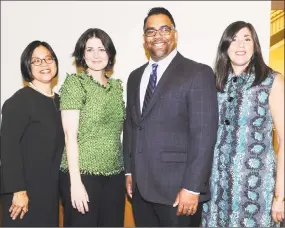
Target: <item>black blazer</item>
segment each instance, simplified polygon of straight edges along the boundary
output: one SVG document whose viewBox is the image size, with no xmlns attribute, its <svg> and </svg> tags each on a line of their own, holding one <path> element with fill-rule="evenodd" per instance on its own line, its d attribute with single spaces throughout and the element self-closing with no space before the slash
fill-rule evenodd
<svg viewBox="0 0 285 228">
<path fill-rule="evenodd" d="M 179 52 L 167 68 L 161 78 L 157 85 L 156 90 L 143 116 L 141 116 L 140 105 L 140 83 L 142 75 L 147 64 L 144 65 L 135 70 L 130 74 L 127 85 L 127 96 L 126 119 L 124 125 L 124 133 L 123 138 L 125 173 L 132 173 L 133 185 L 133 193 L 136 184 L 144 199 L 151 202 L 172 205 L 180 189 L 183 188 L 200 193 L 200 202 L 210 199 L 209 184 L 209 178 L 211 171 L 214 147 L 216 140 L 218 125 L 218 113 L 217 94 L 214 75 L 212 70 L 209 66 L 195 62 L 183 57 Z"/>
</svg>

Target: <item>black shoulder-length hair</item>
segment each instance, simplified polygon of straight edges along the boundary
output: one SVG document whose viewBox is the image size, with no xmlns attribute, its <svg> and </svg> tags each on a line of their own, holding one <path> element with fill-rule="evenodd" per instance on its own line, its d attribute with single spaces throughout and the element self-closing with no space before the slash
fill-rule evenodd
<svg viewBox="0 0 285 228">
<path fill-rule="evenodd" d="M 58 74 L 58 61 L 57 57 L 55 53 L 51 47 L 48 43 L 43 41 L 35 40 L 36 41 L 32 41 L 24 50 L 21 56 L 20 65 L 21 69 L 21 73 L 23 78 L 26 82 L 30 82 L 34 79 L 32 75 L 31 66 L 32 55 L 34 51 L 37 47 L 42 46 L 48 49 L 56 64 L 57 69 L 54 77 L 56 77 Z"/>
<path fill-rule="evenodd" d="M 86 44 L 89 39 L 94 37 L 100 39 L 106 51 L 109 58 L 108 65 L 107 63 L 106 69 L 107 71 L 112 69 L 115 63 L 116 50 L 112 40 L 108 34 L 104 31 L 98 28 L 89 28 L 81 35 L 77 42 L 73 53 L 72 56 L 75 57 L 75 62 L 77 67 L 82 67 L 86 70 L 88 68 L 84 59 L 84 54 L 86 46 Z"/>
<path fill-rule="evenodd" d="M 255 73 L 255 78 L 251 86 L 252 87 L 259 84 L 267 78 L 268 74 L 273 70 L 268 66 L 266 65 L 263 58 L 259 41 L 256 31 L 252 25 L 252 24 L 242 21 L 237 21 L 230 24 L 225 30 L 222 36 L 218 47 L 217 54 L 214 66 L 214 72 L 216 76 L 216 85 L 219 92 L 224 92 L 224 87 L 226 83 L 228 78 L 228 74 L 233 70 L 232 68 L 230 59 L 228 55 L 228 49 L 234 37 L 241 29 L 246 28 L 250 30 L 254 44 L 254 48 L 253 55 L 249 63 L 249 64 L 245 70 L 246 73 Z"/>
</svg>

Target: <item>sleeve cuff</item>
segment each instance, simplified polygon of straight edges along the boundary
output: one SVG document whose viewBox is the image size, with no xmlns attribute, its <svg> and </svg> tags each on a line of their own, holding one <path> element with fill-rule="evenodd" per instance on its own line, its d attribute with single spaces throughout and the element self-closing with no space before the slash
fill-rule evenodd
<svg viewBox="0 0 285 228">
<path fill-rule="evenodd" d="M 200 195 L 200 193 L 198 192 L 191 191 L 184 188 L 184 190 L 185 190 L 190 193 L 197 195 Z"/>
</svg>

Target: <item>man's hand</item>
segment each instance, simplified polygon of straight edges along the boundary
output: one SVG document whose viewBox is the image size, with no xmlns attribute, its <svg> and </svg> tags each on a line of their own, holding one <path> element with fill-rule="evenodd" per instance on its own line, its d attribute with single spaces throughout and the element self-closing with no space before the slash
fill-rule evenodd
<svg viewBox="0 0 285 228">
<path fill-rule="evenodd" d="M 15 220 L 20 214 L 20 219 L 23 219 L 24 215 L 28 212 L 28 203 L 29 199 L 26 191 L 18 191 L 20 192 L 15 192 L 13 196 L 12 204 L 9 210 L 9 211 L 11 214 L 12 219 Z"/>
<path fill-rule="evenodd" d="M 199 199 L 199 195 L 195 194 L 189 192 L 184 189 L 181 189 L 179 193 L 178 193 L 175 201 L 173 205 L 173 207 L 176 207 L 178 204 L 177 215 L 177 216 L 182 215 L 187 215 L 187 216 L 195 214 L 197 210 Z"/>
<path fill-rule="evenodd" d="M 132 176 L 131 175 L 127 175 L 126 178 L 126 187 L 127 193 L 131 199 L 132 197 Z"/>
</svg>

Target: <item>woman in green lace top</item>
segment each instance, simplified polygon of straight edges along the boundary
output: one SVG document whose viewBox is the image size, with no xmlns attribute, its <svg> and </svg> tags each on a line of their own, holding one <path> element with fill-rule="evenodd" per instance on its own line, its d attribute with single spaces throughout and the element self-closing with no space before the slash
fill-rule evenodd
<svg viewBox="0 0 285 228">
<path fill-rule="evenodd" d="M 116 50 L 112 41 L 108 34 L 100 29 L 92 28 L 84 32 L 78 40 L 73 53 L 77 67 L 85 69 L 82 72 L 74 74 L 68 74 L 60 90 L 60 105 L 62 112 L 62 117 L 66 146 L 61 164 L 60 181 L 62 202 L 64 209 L 64 226 L 76 226 L 80 227 L 89 226 L 107 226 L 111 227 L 116 226 L 124 227 L 124 204 L 125 200 L 124 183 L 123 162 L 120 137 L 124 118 L 124 108 L 122 83 L 120 80 L 107 77 L 105 72 L 111 70 L 114 64 Z"/>
</svg>

